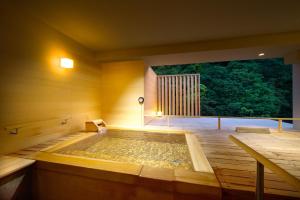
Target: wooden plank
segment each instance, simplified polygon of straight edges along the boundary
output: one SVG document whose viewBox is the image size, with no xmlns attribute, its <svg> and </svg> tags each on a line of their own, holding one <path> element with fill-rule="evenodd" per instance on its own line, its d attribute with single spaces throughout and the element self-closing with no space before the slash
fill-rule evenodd
<svg viewBox="0 0 300 200">
<path fill-rule="evenodd" d="M 179 106 L 179 115 L 182 116 L 183 114 L 183 93 L 182 89 L 183 85 L 183 77 L 181 76 L 179 76 L 179 86 L 180 84 L 179 93 L 180 95 L 179 96 L 180 100 L 178 101 L 180 101 Z"/>
<path fill-rule="evenodd" d="M 300 190 L 300 180 L 296 177 L 291 174 L 284 169 L 280 167 L 280 166 L 273 162 L 257 151 L 250 147 L 242 141 L 240 137 L 230 135 L 230 139 L 242 148 L 253 157 L 258 161 L 264 165 L 265 167 L 270 169 L 279 175 L 286 181 L 290 184 L 294 186 L 299 192 Z"/>
<path fill-rule="evenodd" d="M 240 133 L 254 133 L 267 134 L 271 134 L 270 128 L 254 127 L 236 127 L 235 130 L 235 132 Z"/>
<path fill-rule="evenodd" d="M 21 158 L 9 156 L 0 156 L 0 179 L 1 179 L 18 171 L 31 165 L 36 161 L 34 160 L 33 160 Z"/>
<path fill-rule="evenodd" d="M 198 116 L 199 115 L 198 112 L 199 114 L 198 109 L 198 75 L 196 75 L 194 81 L 196 82 L 194 83 L 195 85 L 194 91 L 195 95 L 195 103 L 194 101 L 195 107 L 195 115 Z"/>
<path fill-rule="evenodd" d="M 158 101 L 157 99 L 158 104 L 157 108 L 164 110 L 165 115 L 173 115 L 191 117 L 200 115 L 200 93 L 199 80 L 200 76 L 196 74 L 185 74 L 183 75 L 167 75 L 159 76 L 158 83 Z M 159 104 L 160 100 L 163 103 Z M 160 85 L 164 85 L 161 88 Z"/>
<path fill-rule="evenodd" d="M 176 115 L 180 115 L 179 108 L 180 110 L 179 99 L 179 78 L 180 77 L 176 76 L 176 81 L 175 79 L 176 83 Z"/>
<path fill-rule="evenodd" d="M 216 177 L 213 173 L 197 172 L 189 170 L 185 170 L 179 168 L 174 170 L 175 178 L 178 183 L 176 183 L 176 187 L 175 188 L 178 193 L 176 194 L 175 198 L 167 198 L 170 199 L 207 199 L 205 200 L 211 199 L 218 200 L 216 199 L 221 199 L 222 193 L 220 189 L 220 185 Z M 182 195 L 185 193 L 190 193 L 188 192 L 192 192 L 194 195 L 189 198 L 188 198 Z M 194 184 L 200 184 L 198 185 L 202 187 L 195 187 L 196 185 Z M 194 196 L 198 194 L 201 196 Z M 165 198 L 160 198 L 163 199 L 167 199 Z"/>
<path fill-rule="evenodd" d="M 168 77 L 168 101 L 169 99 L 168 104 L 168 114 L 171 115 L 172 115 L 172 96 L 171 92 L 172 90 L 171 86 L 172 88 L 172 82 L 171 84 L 172 78 L 173 77 Z"/>
<path fill-rule="evenodd" d="M 200 75 L 198 75 L 198 111 L 199 117 L 201 115 L 201 111 L 200 102 L 201 101 L 200 96 L 201 95 L 200 92 L 200 82 L 201 84 L 200 79 Z"/>
<path fill-rule="evenodd" d="M 192 77 L 191 75 L 191 89 L 190 87 L 191 93 L 191 116 L 194 116 L 194 103 L 195 105 L 194 97 L 195 93 L 194 92 L 194 76 L 195 78 L 194 74 Z"/>
<path fill-rule="evenodd" d="M 186 76 L 183 76 L 183 115 L 186 116 L 187 114 L 187 109 L 186 108 L 187 102 L 186 97 L 187 99 L 186 86 Z"/>
<path fill-rule="evenodd" d="M 164 90 L 165 94 L 164 97 L 165 95 L 165 105 L 164 103 L 165 109 L 165 113 L 164 111 L 165 115 L 166 115 L 170 114 L 168 112 L 168 80 L 166 76 L 164 77 L 165 81 L 165 92 Z"/>
<path fill-rule="evenodd" d="M 256 170 L 255 159 L 253 158 L 247 153 L 228 139 L 229 134 L 226 132 L 222 132 L 221 134 L 217 134 L 211 131 L 198 133 L 199 142 L 200 142 L 207 158 L 223 188 L 229 191 L 233 195 L 237 195 L 241 191 L 251 191 L 252 195 L 249 199 L 251 199 L 254 194 L 254 187 Z M 289 186 L 282 178 L 266 168 L 265 177 L 265 192 L 268 195 L 272 194 L 275 199 L 292 199 L 292 197 L 300 198 L 300 192 L 296 192 L 297 190 Z M 281 157 L 281 159 L 286 159 L 286 157 Z M 234 144 L 235 148 L 231 145 Z M 282 160 L 283 162 L 286 160 Z"/>
<path fill-rule="evenodd" d="M 217 134 L 213 131 L 209 131 L 205 132 L 201 131 L 202 132 L 197 132 L 197 136 L 204 152 L 210 164 L 213 168 L 217 177 L 220 182 L 222 187 L 226 192 L 228 199 L 230 199 L 231 195 L 235 195 L 235 197 L 239 197 L 239 193 L 247 191 L 250 191 L 248 199 L 251 199 L 254 194 L 254 187 L 252 186 L 255 181 L 255 164 L 250 164 L 256 162 L 253 158 L 238 146 L 232 142 L 227 137 L 230 135 L 226 132 L 218 133 Z M 266 183 L 265 192 L 268 195 L 272 194 L 274 199 L 292 199 L 292 197 L 300 198 L 300 193 L 290 187 L 277 175 L 270 171 L 265 171 L 265 179 Z M 39 151 L 38 147 L 45 148 L 45 146 L 52 145 L 60 141 L 64 141 L 71 137 L 77 138 L 75 134 L 74 136 L 66 136 L 41 144 L 34 146 Z M 287 159 L 294 159 L 295 162 L 300 159 L 290 156 L 286 156 L 288 152 L 284 153 L 280 153 L 279 159 L 283 162 L 287 161 Z M 23 149 L 24 152 L 31 149 L 36 149 L 34 148 Z"/>
<path fill-rule="evenodd" d="M 64 141 L 56 143 L 56 144 L 41 150 L 41 151 L 46 152 L 54 152 L 62 148 L 70 145 L 80 141 L 88 138 L 92 136 L 94 136 L 98 134 L 97 132 L 86 132 L 84 133 L 83 133 L 79 135 L 71 140 Z"/>
<path fill-rule="evenodd" d="M 190 103 L 191 105 L 190 98 L 191 94 L 190 93 L 190 76 L 185 77 L 187 78 L 187 115 L 190 116 L 191 116 L 190 111 Z"/>
<path fill-rule="evenodd" d="M 165 112 L 165 86 L 164 77 L 161 77 L 161 110 L 164 116 Z"/>
<path fill-rule="evenodd" d="M 193 163 L 193 164 L 195 171 L 206 172 L 210 173 L 214 173 L 214 172 L 209 163 L 200 144 L 199 143 L 195 135 L 191 134 L 185 134 L 186 138 L 186 139 Z"/>
<path fill-rule="evenodd" d="M 176 85 L 175 81 L 175 77 L 173 75 L 172 80 L 172 115 L 176 115 L 175 104 L 175 83 Z"/>
<path fill-rule="evenodd" d="M 157 77 L 157 83 L 158 81 L 157 85 L 157 89 L 158 93 L 157 98 L 158 96 L 157 105 L 157 111 L 160 112 L 162 111 L 162 108 L 161 103 L 162 105 L 161 98 L 161 81 L 162 77 L 158 76 Z"/>
<path fill-rule="evenodd" d="M 62 164 L 74 166 L 77 166 L 85 168 L 95 169 L 113 172 L 121 173 L 123 173 L 129 175 L 137 175 L 140 173 L 142 166 L 140 165 L 132 164 L 128 163 L 124 163 L 113 161 L 104 160 L 87 158 L 81 157 L 70 156 L 68 155 L 56 154 L 45 152 L 39 152 L 35 157 L 36 160 Z M 45 168 L 47 164 L 45 162 Z M 111 174 L 114 175 L 113 173 Z"/>
</svg>

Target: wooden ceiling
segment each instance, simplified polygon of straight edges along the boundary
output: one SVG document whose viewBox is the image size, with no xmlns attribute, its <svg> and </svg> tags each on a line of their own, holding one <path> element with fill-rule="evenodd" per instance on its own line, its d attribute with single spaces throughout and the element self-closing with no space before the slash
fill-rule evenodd
<svg viewBox="0 0 300 200">
<path fill-rule="evenodd" d="M 300 31 L 300 0 L 294 0 L 283 1 L 279 0 L 207 0 L 130 0 L 126 1 L 114 0 L 103 0 L 59 1 L 48 0 L 42 1 L 19 1 L 16 5 L 21 9 L 26 10 L 31 14 L 78 42 L 94 51 L 102 52 L 165 45 L 234 38 L 240 37 Z"/>
</svg>

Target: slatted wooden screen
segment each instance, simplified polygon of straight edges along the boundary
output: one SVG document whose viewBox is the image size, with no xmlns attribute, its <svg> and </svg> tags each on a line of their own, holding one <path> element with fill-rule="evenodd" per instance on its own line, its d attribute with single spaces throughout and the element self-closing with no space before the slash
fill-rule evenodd
<svg viewBox="0 0 300 200">
<path fill-rule="evenodd" d="M 157 110 L 163 113 L 163 115 L 168 115 L 191 116 L 200 116 L 200 74 L 185 74 L 183 75 L 163 75 L 157 76 L 158 81 L 157 96 L 157 104 L 158 106 Z"/>
</svg>

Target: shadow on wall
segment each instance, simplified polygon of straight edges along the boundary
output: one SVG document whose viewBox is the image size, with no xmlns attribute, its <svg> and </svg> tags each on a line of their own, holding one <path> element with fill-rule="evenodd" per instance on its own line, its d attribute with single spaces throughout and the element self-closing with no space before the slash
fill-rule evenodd
<svg viewBox="0 0 300 200">
<path fill-rule="evenodd" d="M 102 107 L 101 112 L 102 118 L 110 125 L 133 126 L 140 126 L 143 122 L 141 116 L 143 116 L 143 108 L 138 102 L 138 98 L 144 96 L 144 61 L 127 61 L 125 62 L 114 62 L 101 64 L 101 88 L 100 92 L 101 96 L 101 103 Z"/>
</svg>

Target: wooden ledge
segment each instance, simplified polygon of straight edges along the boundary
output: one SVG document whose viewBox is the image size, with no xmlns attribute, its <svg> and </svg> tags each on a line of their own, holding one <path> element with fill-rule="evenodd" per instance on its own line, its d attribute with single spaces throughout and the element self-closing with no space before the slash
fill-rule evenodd
<svg viewBox="0 0 300 200">
<path fill-rule="evenodd" d="M 271 132 L 269 128 L 255 127 L 236 127 L 235 132 L 240 133 L 251 133 L 266 134 L 270 134 Z"/>
<path fill-rule="evenodd" d="M 112 181 L 122 182 L 125 183 L 132 184 L 136 182 L 137 177 L 140 173 L 142 166 L 133 164 L 116 162 L 111 161 L 107 161 L 96 159 L 68 156 L 53 153 L 41 152 L 34 157 L 37 161 L 38 168 L 43 169 L 57 171 L 64 173 L 81 175 L 82 176 L 87 176 L 91 178 L 97 178 Z"/>
<path fill-rule="evenodd" d="M 31 165 L 36 161 L 27 159 L 14 157 L 10 156 L 0 156 L 0 179 L 1 179 L 14 173 Z"/>
<path fill-rule="evenodd" d="M 211 173 L 214 174 L 214 172 L 208 161 L 204 152 L 196 136 L 192 134 L 185 134 L 186 139 L 193 164 L 195 171 Z"/>
<path fill-rule="evenodd" d="M 121 126 L 111 125 L 107 125 L 106 127 L 110 130 L 123 130 L 140 131 L 149 132 L 160 133 L 164 134 L 162 133 L 173 134 L 186 134 L 187 132 L 188 131 L 177 129 L 179 130 L 174 129 L 170 130 L 163 130 L 155 128 L 148 128 L 140 127 L 142 128 L 136 127 Z"/>
<path fill-rule="evenodd" d="M 203 199 L 221 199 L 222 193 L 221 187 L 219 182 L 216 177 L 214 173 L 197 172 L 180 169 L 175 169 L 175 191 L 178 193 L 197 195 L 200 195 L 204 197 Z"/>
<path fill-rule="evenodd" d="M 58 143 L 46 148 L 45 148 L 40 151 L 45 152 L 54 152 L 65 147 L 78 142 L 88 138 L 97 134 L 97 132 L 85 132 L 76 137 L 71 139 L 72 140 L 70 140 L 59 142 Z"/>
</svg>

